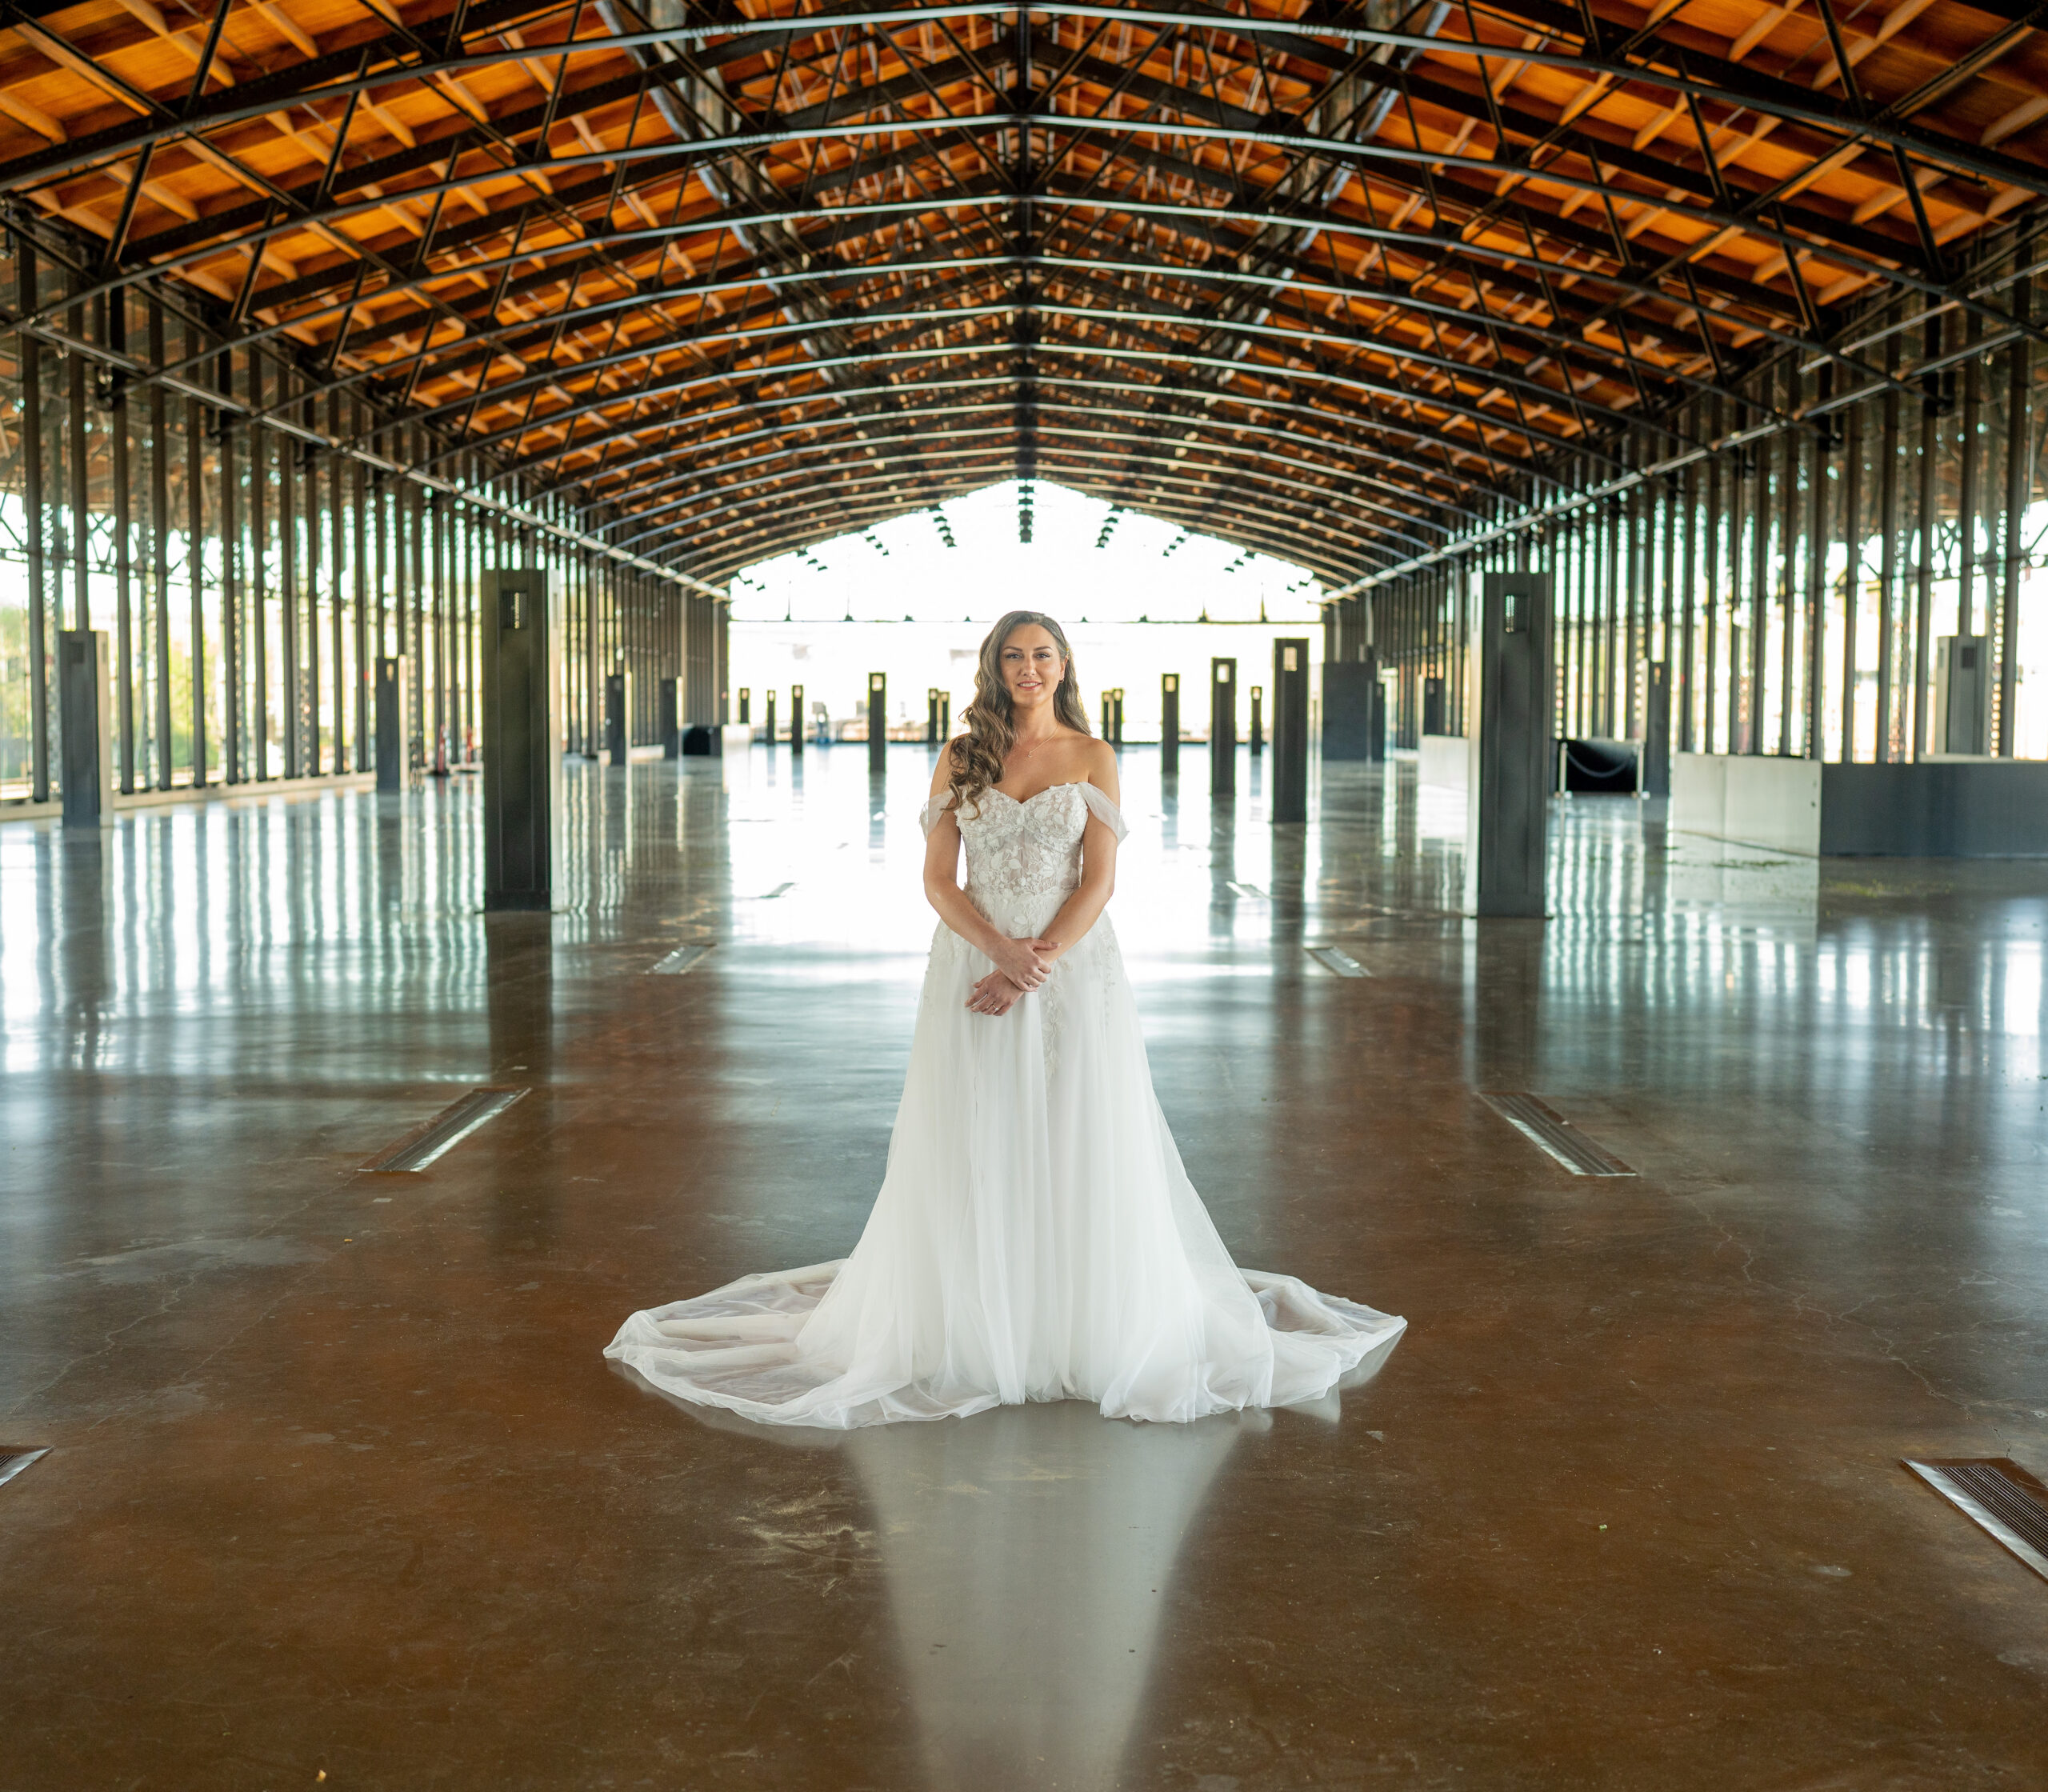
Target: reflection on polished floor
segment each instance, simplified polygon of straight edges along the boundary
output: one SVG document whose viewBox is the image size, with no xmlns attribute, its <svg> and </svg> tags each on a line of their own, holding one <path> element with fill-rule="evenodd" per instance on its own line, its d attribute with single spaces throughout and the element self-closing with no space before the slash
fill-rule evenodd
<svg viewBox="0 0 2048 1792">
<path fill-rule="evenodd" d="M 1799 861 L 1666 834 L 1626 799 L 1561 805 L 1548 923 L 1464 921 L 1458 798 L 1361 767 L 1323 777 L 1307 829 L 1270 829 L 1256 790 L 1212 810 L 1199 754 L 1176 793 L 1142 750 L 1125 755 L 1129 842 L 1116 907 L 1169 1119 L 1236 1257 L 1407 1315 L 1412 1329 L 1377 1378 L 1322 1406 L 1172 1429 L 1109 1423 L 1074 1406 L 839 1437 L 761 1432 L 677 1410 L 606 1367 L 599 1350 L 633 1308 L 847 1249 L 879 1180 L 930 919 L 916 890 L 925 753 L 898 748 L 883 789 L 848 748 L 790 759 L 757 748 L 749 761 L 571 769 L 570 896 L 552 918 L 478 914 L 478 808 L 464 787 L 146 810 L 81 839 L 38 823 L 0 827 L 1 1442 L 54 1446 L 0 1493 L 0 1789 L 627 1787 L 1082 1792 L 1082 1789 L 2014 1787 L 2048 1784 L 2048 1587 L 1899 1470 L 1901 1455 L 2008 1455 L 2048 1470 L 2048 867 Z M 355 1166 L 472 1086 L 533 1091 L 418 1176 L 369 1177 Z M 1640 1173 L 1574 1178 L 1477 1099 L 1478 1090 L 1533 1091 Z M 716 943 L 686 976 L 645 974 L 691 942 Z M 1306 948 L 1339 944 L 1369 974 L 1334 976 Z"/>
</svg>

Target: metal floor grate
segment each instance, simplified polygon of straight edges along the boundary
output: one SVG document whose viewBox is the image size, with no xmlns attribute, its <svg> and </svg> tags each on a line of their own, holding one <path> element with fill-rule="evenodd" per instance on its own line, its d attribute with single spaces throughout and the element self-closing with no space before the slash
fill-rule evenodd
<svg viewBox="0 0 2048 1792">
<path fill-rule="evenodd" d="M 1364 978 L 1371 974 L 1348 953 L 1334 946 L 1306 947 L 1309 955 L 1334 974 L 1347 978 Z"/>
<path fill-rule="evenodd" d="M 1532 1095 L 1525 1092 L 1481 1092 L 1481 1100 L 1574 1174 L 1601 1177 L 1631 1177 L 1638 1173 Z"/>
<path fill-rule="evenodd" d="M 693 944 L 678 947 L 649 968 L 649 974 L 681 975 L 687 972 L 701 962 L 711 949 L 708 944 Z"/>
<path fill-rule="evenodd" d="M 2009 1458 L 1906 1459 L 1902 1464 L 2042 1577 L 2048 1578 L 2048 1487 Z"/>
<path fill-rule="evenodd" d="M 0 1446 L 0 1485 L 4 1485 L 49 1452 L 46 1446 Z"/>
<path fill-rule="evenodd" d="M 364 1171 L 380 1173 L 414 1173 L 422 1170 L 458 1143 L 523 1097 L 527 1089 L 487 1086 L 474 1089 L 441 1112 L 424 1127 L 360 1166 Z"/>
</svg>

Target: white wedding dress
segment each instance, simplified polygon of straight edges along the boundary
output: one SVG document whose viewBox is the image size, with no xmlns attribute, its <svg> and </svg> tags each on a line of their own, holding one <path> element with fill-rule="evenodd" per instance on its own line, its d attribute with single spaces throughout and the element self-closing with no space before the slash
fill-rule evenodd
<svg viewBox="0 0 2048 1792">
<path fill-rule="evenodd" d="M 857 1246 L 846 1260 L 745 1278 L 709 1294 L 633 1314 L 606 1351 L 668 1394 L 769 1422 L 841 1428 L 966 1414 L 1026 1400 L 1088 1399 L 1108 1416 L 1180 1422 L 1227 1410 L 1311 1401 L 1402 1333 L 1406 1321 L 1313 1290 L 1295 1278 L 1238 1270 L 1191 1185 L 1155 1096 L 1134 998 L 1106 914 L 1058 962 L 1044 986 L 995 1018 L 966 1009 L 971 986 L 994 966 L 942 922 L 934 935 L 883 1185 Z M 1082 837 L 1091 811 L 1122 838 L 1127 830 L 1114 804 L 1090 785 L 1069 782 L 1020 802 L 994 790 L 960 819 L 971 902 L 1009 936 L 1040 936 L 1079 882 Z"/>
</svg>

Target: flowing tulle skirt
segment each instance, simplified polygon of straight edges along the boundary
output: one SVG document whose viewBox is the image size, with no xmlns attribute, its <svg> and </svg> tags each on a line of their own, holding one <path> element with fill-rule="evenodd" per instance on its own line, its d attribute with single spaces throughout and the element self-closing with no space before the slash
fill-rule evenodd
<svg viewBox="0 0 2048 1792">
<path fill-rule="evenodd" d="M 942 926 L 935 937 L 883 1186 L 855 1250 L 842 1261 L 746 1277 L 709 1294 L 633 1314 L 606 1351 L 670 1394 L 770 1422 L 840 1427 L 958 1415 L 1028 1400 L 1087 1399 L 1107 1416 L 1180 1422 L 1227 1410 L 1310 1401 L 1401 1334 L 1406 1322 L 1280 1276 L 1238 1269 L 1191 1184 L 1155 1097 L 1134 1002 L 1106 917 L 1060 963 L 1047 985 L 996 1019 L 969 1012 L 964 1004 L 990 963 Z"/>
</svg>

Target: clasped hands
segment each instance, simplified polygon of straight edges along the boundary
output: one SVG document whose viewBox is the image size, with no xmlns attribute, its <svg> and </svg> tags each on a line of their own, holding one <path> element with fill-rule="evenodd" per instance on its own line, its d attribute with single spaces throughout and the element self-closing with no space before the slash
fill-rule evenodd
<svg viewBox="0 0 2048 1792">
<path fill-rule="evenodd" d="M 966 1006 L 971 1011 L 996 1018 L 1006 1013 L 1022 994 L 1039 988 L 1050 975 L 1060 949 L 1058 942 L 1042 938 L 1002 941 L 990 954 L 998 968 L 974 984 Z"/>
</svg>

